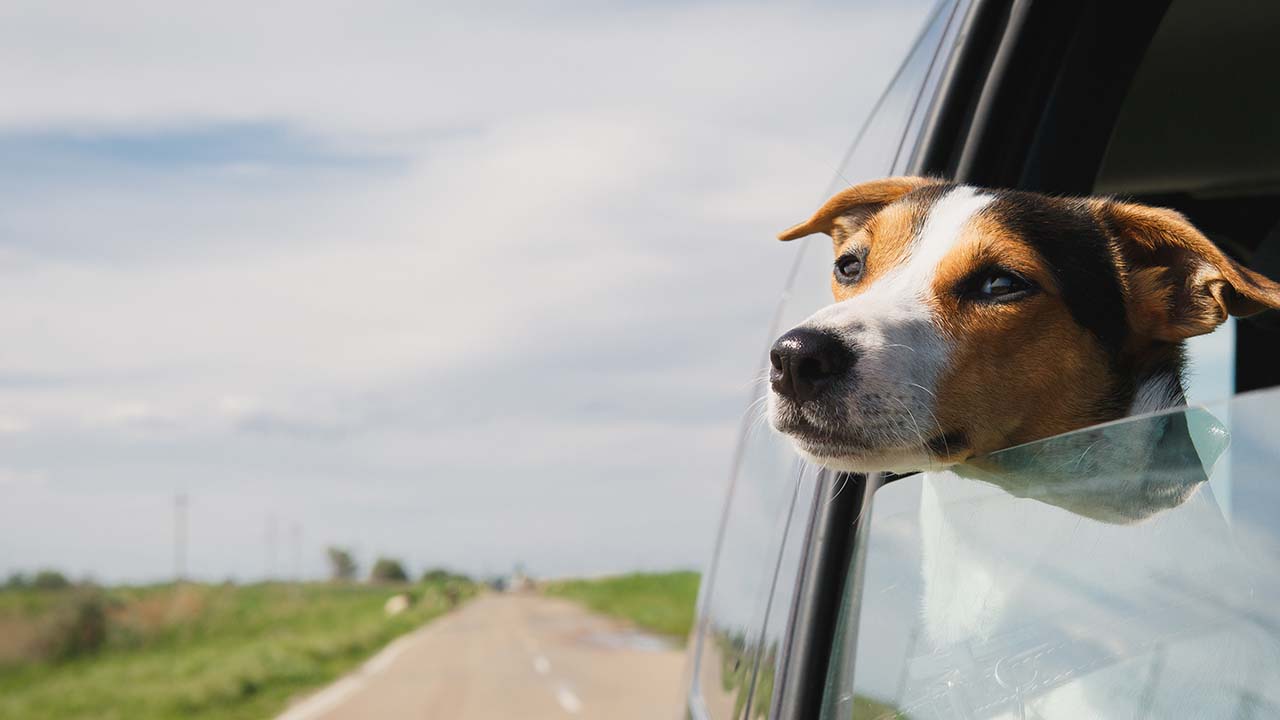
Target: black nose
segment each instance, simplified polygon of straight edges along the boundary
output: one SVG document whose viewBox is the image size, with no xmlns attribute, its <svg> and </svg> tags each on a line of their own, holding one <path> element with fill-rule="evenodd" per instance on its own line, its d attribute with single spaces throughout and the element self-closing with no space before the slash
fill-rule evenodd
<svg viewBox="0 0 1280 720">
<path fill-rule="evenodd" d="M 852 363 L 853 354 L 839 339 L 829 334 L 811 329 L 796 328 L 783 335 L 775 342 L 770 353 L 771 369 L 771 385 L 776 392 L 799 403 L 803 403 L 818 396 L 822 391 L 845 373 Z"/>
</svg>

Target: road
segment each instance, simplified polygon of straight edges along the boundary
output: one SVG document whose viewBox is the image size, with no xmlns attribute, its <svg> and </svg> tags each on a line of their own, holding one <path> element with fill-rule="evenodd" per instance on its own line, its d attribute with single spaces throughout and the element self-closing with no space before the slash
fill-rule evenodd
<svg viewBox="0 0 1280 720">
<path fill-rule="evenodd" d="M 396 718 L 465 720 L 598 718 L 649 720 L 679 717 L 683 652 L 615 621 L 587 612 L 573 603 L 532 594 L 494 594 L 490 592 L 391 644 L 357 671 L 290 707 L 276 720 L 348 720 L 372 718 Z"/>
</svg>

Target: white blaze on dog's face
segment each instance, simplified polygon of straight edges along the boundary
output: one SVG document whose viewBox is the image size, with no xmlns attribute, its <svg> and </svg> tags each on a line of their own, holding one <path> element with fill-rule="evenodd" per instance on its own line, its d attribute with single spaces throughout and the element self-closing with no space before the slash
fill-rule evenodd
<svg viewBox="0 0 1280 720">
<path fill-rule="evenodd" d="M 781 234 L 784 241 L 819 232 L 831 235 L 836 255 L 831 287 L 836 301 L 778 339 L 771 354 L 770 416 L 774 426 L 791 437 L 802 454 L 826 466 L 847 471 L 910 470 L 949 465 L 991 451 L 1181 401 L 1181 340 L 1211 330 L 1230 314 L 1247 314 L 1280 305 L 1280 286 L 1238 266 L 1175 212 L 1098 199 L 1061 199 L 1028 193 L 979 189 L 922 178 L 894 178 L 857 185 L 833 197 L 811 219 Z"/>
</svg>

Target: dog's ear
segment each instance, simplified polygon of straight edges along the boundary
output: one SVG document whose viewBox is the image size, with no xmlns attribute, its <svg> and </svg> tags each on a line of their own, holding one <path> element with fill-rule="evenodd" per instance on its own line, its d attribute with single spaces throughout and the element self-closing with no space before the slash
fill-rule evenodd
<svg viewBox="0 0 1280 720">
<path fill-rule="evenodd" d="M 1130 322 L 1136 331 L 1159 340 L 1176 341 L 1211 332 L 1229 316 L 1247 316 L 1269 309 L 1280 308 L 1280 284 L 1244 267 L 1229 257 L 1179 213 L 1172 210 L 1108 200 L 1096 201 L 1095 209 L 1112 235 L 1125 268 Z"/>
<path fill-rule="evenodd" d="M 942 184 L 942 180 L 918 177 L 893 177 L 861 183 L 844 190 L 830 198 L 811 218 L 784 231 L 778 235 L 779 240 L 786 241 L 797 239 L 816 233 L 825 233 L 830 235 L 836 220 L 840 218 L 850 218 L 854 226 L 860 226 L 883 207 L 915 189 L 929 185 Z"/>
</svg>

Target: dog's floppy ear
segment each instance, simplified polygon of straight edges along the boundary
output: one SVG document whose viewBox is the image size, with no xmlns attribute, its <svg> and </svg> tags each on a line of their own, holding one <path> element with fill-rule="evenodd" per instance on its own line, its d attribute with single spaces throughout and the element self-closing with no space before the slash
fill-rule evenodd
<svg viewBox="0 0 1280 720">
<path fill-rule="evenodd" d="M 1269 309 L 1280 308 L 1280 284 L 1244 267 L 1229 257 L 1179 213 L 1172 210 L 1102 199 L 1094 207 L 1112 234 L 1126 271 L 1130 323 L 1137 331 L 1159 340 L 1176 341 L 1210 332 L 1227 319 L 1228 315 L 1247 316 Z"/>
<path fill-rule="evenodd" d="M 915 189 L 928 185 L 939 184 L 943 182 L 937 179 L 917 177 L 895 177 L 866 182 L 853 186 L 838 193 L 828 200 L 811 218 L 780 233 L 778 239 L 786 242 L 816 233 L 830 234 L 836 219 L 843 217 L 852 217 L 854 226 L 863 223 L 883 207 Z"/>
</svg>

